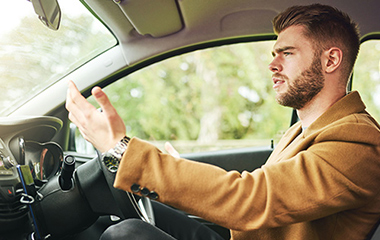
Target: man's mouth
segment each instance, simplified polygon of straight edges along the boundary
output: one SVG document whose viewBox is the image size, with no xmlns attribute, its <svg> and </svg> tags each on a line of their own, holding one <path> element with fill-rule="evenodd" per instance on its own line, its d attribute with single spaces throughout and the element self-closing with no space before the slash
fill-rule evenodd
<svg viewBox="0 0 380 240">
<path fill-rule="evenodd" d="M 275 89 L 279 87 L 283 84 L 285 83 L 285 81 L 279 78 L 275 77 L 273 77 L 272 80 L 274 84 L 273 87 Z"/>
</svg>

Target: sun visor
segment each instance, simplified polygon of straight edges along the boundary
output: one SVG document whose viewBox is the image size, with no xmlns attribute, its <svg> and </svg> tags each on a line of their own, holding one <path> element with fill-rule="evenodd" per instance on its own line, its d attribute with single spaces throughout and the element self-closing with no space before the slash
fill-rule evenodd
<svg viewBox="0 0 380 240">
<path fill-rule="evenodd" d="M 177 32 L 182 29 L 183 26 L 178 8 L 175 0 L 121 0 L 115 1 L 119 6 L 133 26 L 139 34 L 144 35 L 150 35 L 154 37 L 160 37 L 168 35 Z"/>
</svg>

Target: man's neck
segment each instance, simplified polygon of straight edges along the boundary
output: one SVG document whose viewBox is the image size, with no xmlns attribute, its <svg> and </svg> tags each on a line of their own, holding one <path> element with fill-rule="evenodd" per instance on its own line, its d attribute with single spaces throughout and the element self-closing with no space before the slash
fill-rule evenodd
<svg viewBox="0 0 380 240">
<path fill-rule="evenodd" d="M 298 117 L 300 118 L 302 125 L 303 129 L 308 127 L 325 112 L 336 102 L 346 95 L 346 93 L 340 93 L 331 94 L 327 96 L 321 92 L 321 93 L 318 94 L 309 102 L 301 109 L 297 110 Z"/>
</svg>

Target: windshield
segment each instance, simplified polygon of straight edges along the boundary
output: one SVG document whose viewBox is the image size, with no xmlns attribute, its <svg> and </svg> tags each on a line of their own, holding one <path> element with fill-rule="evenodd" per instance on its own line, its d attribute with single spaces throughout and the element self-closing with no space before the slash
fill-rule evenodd
<svg viewBox="0 0 380 240">
<path fill-rule="evenodd" d="M 50 29 L 43 25 L 34 11 L 32 3 L 26 0 L 2 0 L 0 4 L 0 86 L 1 90 L 0 99 L 0 116 L 4 116 L 47 87 L 60 79 L 79 66 L 115 45 L 117 42 L 114 36 L 77 0 L 69 0 L 59 1 L 62 17 L 60 28 L 56 31 Z"/>
</svg>

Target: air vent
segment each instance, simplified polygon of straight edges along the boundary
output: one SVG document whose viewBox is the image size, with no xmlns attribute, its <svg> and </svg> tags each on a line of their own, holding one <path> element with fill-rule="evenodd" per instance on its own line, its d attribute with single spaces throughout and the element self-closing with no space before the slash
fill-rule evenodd
<svg viewBox="0 0 380 240">
<path fill-rule="evenodd" d="M 16 191 L 16 196 L 6 199 L 0 198 L 0 226 L 2 226 L 0 229 L 0 233 L 6 232 L 15 229 L 27 220 L 28 209 L 26 205 L 20 203 L 21 193 L 20 191 Z"/>
</svg>

